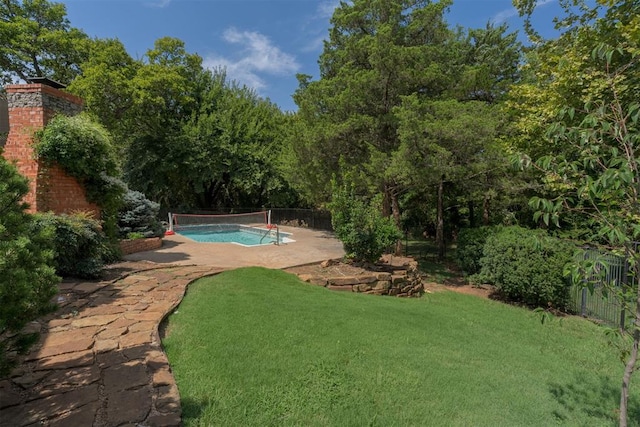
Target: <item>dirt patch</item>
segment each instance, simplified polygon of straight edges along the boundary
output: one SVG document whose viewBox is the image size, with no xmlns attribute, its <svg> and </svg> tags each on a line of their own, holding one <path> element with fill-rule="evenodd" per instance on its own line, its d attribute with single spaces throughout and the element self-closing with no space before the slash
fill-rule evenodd
<svg viewBox="0 0 640 427">
<path fill-rule="evenodd" d="M 480 285 L 478 286 L 465 283 L 461 284 L 448 284 L 449 280 L 448 278 L 444 284 L 441 284 L 433 282 L 423 282 L 425 290 L 425 292 L 436 292 L 446 290 L 464 294 L 477 296 L 483 298 L 490 299 L 494 299 L 495 290 L 492 286 L 486 285 Z"/>
<path fill-rule="evenodd" d="M 285 271 L 298 275 L 306 274 L 324 278 L 327 279 L 335 277 L 349 277 L 361 275 L 369 273 L 370 270 L 352 264 L 341 262 L 336 262 L 324 268 L 320 263 L 296 267 L 285 269 Z"/>
</svg>

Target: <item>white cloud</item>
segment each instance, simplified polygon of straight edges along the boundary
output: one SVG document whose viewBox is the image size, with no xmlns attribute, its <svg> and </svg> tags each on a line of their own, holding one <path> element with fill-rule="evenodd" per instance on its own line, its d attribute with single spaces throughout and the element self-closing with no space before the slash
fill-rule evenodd
<svg viewBox="0 0 640 427">
<path fill-rule="evenodd" d="M 316 14 L 309 18 L 309 22 L 305 23 L 304 30 L 307 35 L 307 40 L 311 40 L 301 48 L 301 52 L 316 52 L 322 50 L 324 41 L 328 39 L 327 28 L 330 19 L 333 15 L 336 8 L 340 6 L 340 0 L 322 0 L 318 5 Z"/>
<path fill-rule="evenodd" d="M 324 41 L 328 39 L 328 36 L 324 35 L 322 35 L 314 38 L 304 46 L 302 47 L 301 51 L 304 52 L 313 52 L 320 51 L 322 50 L 324 45 Z"/>
<path fill-rule="evenodd" d="M 163 8 L 169 5 L 171 1 L 172 0 L 156 0 L 158 1 L 148 2 L 147 5 L 149 6 L 159 8 Z"/>
<path fill-rule="evenodd" d="M 322 0 L 318 6 L 318 18 L 331 18 L 335 9 L 339 6 L 341 0 Z"/>
<path fill-rule="evenodd" d="M 502 11 L 496 14 L 490 21 L 494 24 L 500 24 L 508 20 L 508 19 L 518 15 L 518 11 L 514 8 L 510 8 Z"/>
<path fill-rule="evenodd" d="M 223 35 L 223 39 L 229 43 L 239 47 L 237 54 L 234 58 L 229 58 L 215 55 L 204 58 L 204 66 L 211 69 L 224 67 L 229 78 L 258 90 L 266 87 L 266 83 L 261 74 L 274 75 L 287 75 L 296 73 L 300 67 L 294 56 L 287 54 L 274 45 L 270 39 L 264 35 L 257 32 L 245 31 L 240 31 L 235 28 L 228 28 Z"/>
<path fill-rule="evenodd" d="M 494 24 L 500 24 L 504 22 L 513 17 L 518 16 L 518 12 L 515 7 L 511 7 L 500 12 L 495 15 L 490 21 Z M 537 0 L 536 7 L 546 6 L 544 5 L 557 1 L 555 0 Z"/>
</svg>

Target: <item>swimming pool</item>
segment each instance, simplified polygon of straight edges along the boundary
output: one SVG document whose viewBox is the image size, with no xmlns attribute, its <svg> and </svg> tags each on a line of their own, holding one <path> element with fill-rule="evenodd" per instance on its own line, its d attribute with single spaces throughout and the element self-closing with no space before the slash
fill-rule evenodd
<svg viewBox="0 0 640 427">
<path fill-rule="evenodd" d="M 175 231 L 181 235 L 197 242 L 206 243 L 232 243 L 244 246 L 253 246 L 268 245 L 276 243 L 276 235 L 279 234 L 279 243 L 289 243 L 295 241 L 290 239 L 291 233 L 278 232 L 277 234 L 275 229 L 270 230 L 265 228 L 261 228 L 230 224 L 220 224 L 218 225 L 207 225 L 187 226 L 181 227 Z"/>
</svg>

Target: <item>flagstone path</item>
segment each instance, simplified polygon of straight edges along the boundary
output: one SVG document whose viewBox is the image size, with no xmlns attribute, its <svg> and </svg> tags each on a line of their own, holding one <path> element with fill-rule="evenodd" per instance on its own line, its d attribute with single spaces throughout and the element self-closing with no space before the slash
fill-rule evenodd
<svg viewBox="0 0 640 427">
<path fill-rule="evenodd" d="M 162 350 L 158 328 L 160 323 L 181 301 L 188 284 L 198 278 L 219 273 L 223 269 L 206 266 L 163 266 L 159 268 L 142 263 L 124 263 L 110 270 L 111 279 L 88 282 L 66 281 L 61 284 L 58 299 L 60 308 L 53 314 L 29 325 L 32 331 L 41 333 L 40 340 L 8 379 L 0 380 L 0 426 L 178 426 L 181 422 L 181 410 L 178 390 L 165 354 Z"/>
</svg>

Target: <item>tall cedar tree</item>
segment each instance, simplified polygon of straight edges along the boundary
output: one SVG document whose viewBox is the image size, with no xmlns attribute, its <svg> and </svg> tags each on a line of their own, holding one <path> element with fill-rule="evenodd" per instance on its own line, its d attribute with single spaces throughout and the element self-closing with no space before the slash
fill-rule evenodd
<svg viewBox="0 0 640 427">
<path fill-rule="evenodd" d="M 320 80 L 311 82 L 308 76 L 299 76 L 300 86 L 293 97 L 299 107 L 299 115 L 307 127 L 298 147 L 294 148 L 303 160 L 313 158 L 312 166 L 302 172 L 310 175 L 309 181 L 321 184 L 316 190 L 327 192 L 332 173 L 341 179 L 348 174 L 362 177 L 358 184 L 365 193 L 384 195 L 383 210 L 386 215 L 392 214 L 398 224 L 400 217 L 399 197 L 400 187 L 396 179 L 389 172 L 390 158 L 400 144 L 397 132 L 398 122 L 393 112 L 394 107 L 400 105 L 403 96 L 419 93 L 435 97 L 442 95 L 451 85 L 458 67 L 456 54 L 458 41 L 444 20 L 444 14 L 451 1 L 444 1 L 435 3 L 427 0 L 356 0 L 350 3 L 342 2 L 332 17 L 330 35 L 320 59 Z"/>
</svg>

